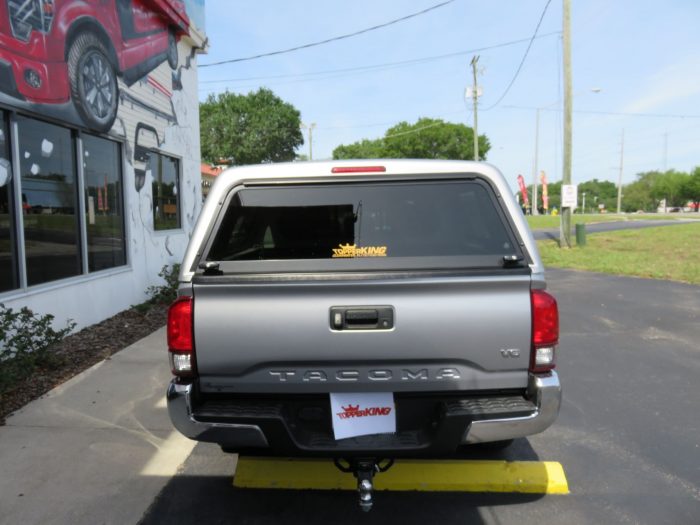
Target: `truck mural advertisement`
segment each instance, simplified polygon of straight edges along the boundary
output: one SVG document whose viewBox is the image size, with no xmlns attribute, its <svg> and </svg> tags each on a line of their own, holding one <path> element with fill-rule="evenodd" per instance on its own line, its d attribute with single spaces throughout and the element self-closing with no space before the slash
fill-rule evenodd
<svg viewBox="0 0 700 525">
<path fill-rule="evenodd" d="M 87 0 L 0 0 L 0 104 L 38 114 L 96 132 L 125 137 L 128 143 L 127 158 L 133 163 L 135 151 L 161 146 L 166 128 L 177 123 L 177 112 L 173 103 L 173 92 L 182 89 L 180 78 L 182 69 L 190 67 L 191 55 L 181 57 L 178 43 L 195 28 L 188 15 L 188 10 L 203 24 L 203 2 L 198 0 Z"/>
</svg>

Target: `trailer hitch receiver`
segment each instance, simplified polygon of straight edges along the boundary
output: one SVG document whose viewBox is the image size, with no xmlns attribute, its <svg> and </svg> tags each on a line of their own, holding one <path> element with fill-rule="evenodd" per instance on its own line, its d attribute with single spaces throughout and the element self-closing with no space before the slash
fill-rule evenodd
<svg viewBox="0 0 700 525">
<path fill-rule="evenodd" d="M 375 474 L 382 472 L 386 472 L 394 463 L 393 459 L 386 460 L 375 458 L 355 458 L 346 460 L 334 459 L 335 466 L 343 472 L 352 473 L 357 480 L 357 487 L 359 499 L 359 505 L 362 510 L 366 512 L 370 511 L 373 505 L 373 483 Z"/>
</svg>

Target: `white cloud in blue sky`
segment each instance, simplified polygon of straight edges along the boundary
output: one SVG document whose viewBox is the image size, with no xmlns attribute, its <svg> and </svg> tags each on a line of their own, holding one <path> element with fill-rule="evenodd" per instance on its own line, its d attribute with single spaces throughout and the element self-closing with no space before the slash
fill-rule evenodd
<svg viewBox="0 0 700 525">
<path fill-rule="evenodd" d="M 460 0 L 411 20 L 353 38 L 283 55 L 199 70 L 200 98 L 225 89 L 245 93 L 264 85 L 297 107 L 305 122 L 315 122 L 314 158 L 329 158 L 337 145 L 380 136 L 393 124 L 429 116 L 471 125 L 472 115 L 464 99 L 464 87 L 472 81 L 469 69 L 471 54 L 367 71 L 292 77 L 288 76 L 404 61 L 474 49 L 531 36 L 546 0 Z M 697 35 L 700 6 L 698 1 L 574 0 L 572 17 L 574 109 L 584 111 L 630 112 L 700 116 L 700 40 Z M 211 44 L 209 54 L 198 58 L 201 64 L 288 48 L 359 30 L 433 6 L 438 0 L 328 2 L 316 0 L 262 2 L 206 0 L 207 33 Z M 667 118 L 602 115 L 581 112 L 574 115 L 573 177 L 576 182 L 594 178 L 616 180 L 621 132 L 625 129 L 625 181 L 631 181 L 638 171 L 667 167 L 687 170 L 700 163 L 700 118 Z M 557 35 L 535 40 L 520 77 L 498 108 L 479 112 L 479 132 L 488 134 L 492 147 L 487 159 L 503 171 L 513 187 L 518 172 L 530 180 L 533 168 L 535 119 L 535 107 L 551 106 L 561 99 L 561 41 Z M 480 82 L 484 92 L 479 106 L 485 109 L 497 100 L 513 76 L 527 44 L 522 44 L 480 52 Z M 561 112 L 549 110 L 541 112 L 539 165 L 553 181 L 561 178 Z M 552 0 L 539 34 L 561 30 L 561 0 Z M 277 76 L 285 78 L 244 79 Z"/>
</svg>

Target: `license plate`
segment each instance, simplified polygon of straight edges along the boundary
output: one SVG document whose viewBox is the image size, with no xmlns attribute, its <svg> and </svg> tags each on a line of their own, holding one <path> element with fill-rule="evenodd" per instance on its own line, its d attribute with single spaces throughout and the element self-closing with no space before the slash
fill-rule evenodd
<svg viewBox="0 0 700 525">
<path fill-rule="evenodd" d="M 336 440 L 352 437 L 375 434 L 390 433 L 396 432 L 396 417 L 393 393 L 331 393 L 330 395 L 333 429 Z"/>
</svg>

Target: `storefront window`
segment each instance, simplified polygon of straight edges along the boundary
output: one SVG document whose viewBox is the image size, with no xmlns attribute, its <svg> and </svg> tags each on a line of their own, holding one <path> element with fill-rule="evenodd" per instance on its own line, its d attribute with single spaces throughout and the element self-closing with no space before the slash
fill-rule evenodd
<svg viewBox="0 0 700 525">
<path fill-rule="evenodd" d="M 150 156 L 150 168 L 152 175 L 154 230 L 160 230 L 180 229 L 179 182 L 179 160 L 154 152 Z"/>
<path fill-rule="evenodd" d="M 4 112 L 0 112 L 0 292 L 18 288 L 16 246 L 13 223 L 14 205 L 14 199 L 12 181 L 12 170 L 10 162 L 7 117 Z"/>
<path fill-rule="evenodd" d="M 88 267 L 91 272 L 123 265 L 126 263 L 123 206 L 123 192 L 121 168 L 121 155 L 119 143 L 88 135 L 82 135 L 82 147 L 85 187 L 85 219 L 87 230 Z"/>
<path fill-rule="evenodd" d="M 24 117 L 17 116 L 20 159 L 21 182 L 27 281 L 29 286 L 81 274 L 81 262 L 78 229 L 75 159 L 72 135 L 70 130 Z"/>
</svg>

